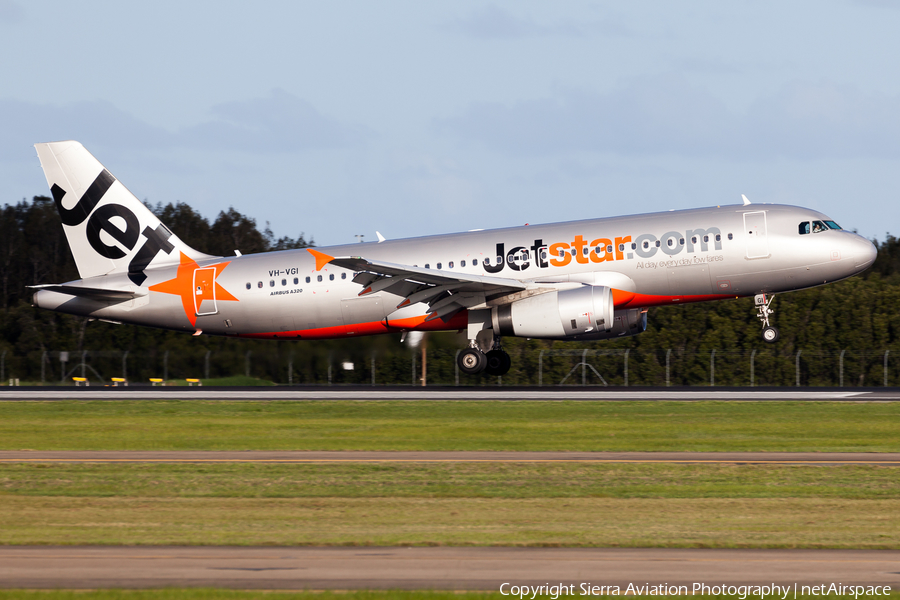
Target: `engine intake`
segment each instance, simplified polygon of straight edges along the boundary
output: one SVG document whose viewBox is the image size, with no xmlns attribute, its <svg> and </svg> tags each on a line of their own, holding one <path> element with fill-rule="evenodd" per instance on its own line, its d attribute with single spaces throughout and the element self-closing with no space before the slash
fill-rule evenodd
<svg viewBox="0 0 900 600">
<path fill-rule="evenodd" d="M 492 309 L 493 330 L 500 335 L 557 339 L 588 335 L 607 334 L 614 326 L 614 306 L 611 288 L 604 286 L 586 286 L 574 289 L 548 292 L 496 307 Z"/>
</svg>

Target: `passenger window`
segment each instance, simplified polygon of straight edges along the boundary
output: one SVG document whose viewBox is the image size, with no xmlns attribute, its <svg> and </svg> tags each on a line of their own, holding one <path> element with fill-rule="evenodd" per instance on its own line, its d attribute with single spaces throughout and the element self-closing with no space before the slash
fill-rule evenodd
<svg viewBox="0 0 900 600">
<path fill-rule="evenodd" d="M 341 279 L 344 280 L 346 280 L 347 276 L 346 272 L 341 274 Z"/>
<path fill-rule="evenodd" d="M 808 222 L 801 222 L 799 225 L 799 233 L 800 235 L 809 234 L 810 232 L 810 223 Z"/>
<path fill-rule="evenodd" d="M 590 248 L 586 246 L 583 249 L 583 254 L 584 256 L 588 256 Z"/>
<path fill-rule="evenodd" d="M 317 281 L 320 282 L 324 281 L 323 280 L 322 274 L 317 276 Z"/>
<path fill-rule="evenodd" d="M 625 247 L 625 245 L 623 244 L 619 244 L 619 252 L 624 251 Z"/>
<path fill-rule="evenodd" d="M 708 235 L 704 235 L 703 238 L 703 242 L 706 243 L 709 241 L 709 237 Z"/>
<path fill-rule="evenodd" d="M 601 252 L 601 248 L 602 247 L 598 246 L 594 248 L 596 254 L 599 255 Z"/>
<path fill-rule="evenodd" d="M 436 264 L 436 268 L 439 270 L 443 269 L 442 268 L 442 262 L 441 264 L 440 262 Z"/>
<path fill-rule="evenodd" d="M 263 283 L 264 282 L 260 281 L 258 283 L 258 288 L 263 288 Z"/>
<path fill-rule="evenodd" d="M 730 233 L 727 235 L 728 239 L 729 240 L 733 240 L 733 235 L 734 234 Z"/>
<path fill-rule="evenodd" d="M 251 287 L 251 283 L 247 282 L 246 285 L 246 289 L 249 290 L 250 290 L 252 286 Z"/>
<path fill-rule="evenodd" d="M 430 268 L 430 264 L 428 263 L 427 262 L 424 266 L 424 268 L 428 269 Z"/>
<path fill-rule="evenodd" d="M 466 266 L 466 262 L 467 261 L 463 260 L 461 262 L 461 267 L 465 267 Z"/>
<path fill-rule="evenodd" d="M 696 244 L 697 242 L 697 238 L 696 236 L 692 236 L 691 239 L 692 244 Z"/>
<path fill-rule="evenodd" d="M 275 286 L 275 282 L 274 280 L 270 280 L 270 287 L 274 287 Z"/>
<path fill-rule="evenodd" d="M 659 241 L 658 239 L 655 243 L 656 248 L 657 247 L 660 247 L 661 245 L 660 239 Z"/>
<path fill-rule="evenodd" d="M 613 247 L 612 245 L 608 245 L 606 248 L 606 252 L 610 255 L 613 251 Z"/>
<path fill-rule="evenodd" d="M 636 243 L 632 243 L 631 245 L 631 249 L 634 250 L 636 250 Z"/>
<path fill-rule="evenodd" d="M 293 284 L 296 285 L 299 283 L 299 278 L 295 277 L 293 280 Z"/>
<path fill-rule="evenodd" d="M 311 282 L 311 279 L 308 275 L 305 279 L 306 284 Z"/>
<path fill-rule="evenodd" d="M 334 274 L 329 274 L 329 279 L 330 281 L 334 281 Z"/>
<path fill-rule="evenodd" d="M 667 244 L 669 247 L 673 247 L 674 245 L 674 240 L 673 238 L 669 238 L 668 237 Z"/>
<path fill-rule="evenodd" d="M 453 267 L 454 269 L 454 262 L 452 261 L 451 260 L 448 264 L 448 268 L 452 269 Z"/>
<path fill-rule="evenodd" d="M 648 249 L 649 247 L 649 242 L 645 240 L 643 243 L 643 247 L 644 249 Z"/>
<path fill-rule="evenodd" d="M 287 285 L 287 281 L 286 279 L 282 279 L 282 283 L 281 281 L 282 286 L 286 286 Z"/>
<path fill-rule="evenodd" d="M 571 255 L 574 256 L 576 255 L 577 251 L 575 248 L 572 248 L 571 251 Z"/>
<path fill-rule="evenodd" d="M 683 246 L 685 244 L 685 240 L 684 238 L 680 238 L 679 243 L 679 245 Z"/>
<path fill-rule="evenodd" d="M 716 234 L 715 239 L 716 242 L 721 242 L 721 236 L 720 234 Z"/>
<path fill-rule="evenodd" d="M 483 260 L 483 264 L 485 265 L 489 265 L 489 261 L 490 262 L 488 258 L 484 258 Z"/>
</svg>

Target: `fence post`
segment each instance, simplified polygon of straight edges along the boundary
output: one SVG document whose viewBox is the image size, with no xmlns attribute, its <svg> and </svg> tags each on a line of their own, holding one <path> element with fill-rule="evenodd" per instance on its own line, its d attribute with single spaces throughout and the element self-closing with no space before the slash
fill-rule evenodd
<svg viewBox="0 0 900 600">
<path fill-rule="evenodd" d="M 164 378 L 163 376 L 164 381 L 168 381 L 168 361 L 169 351 L 165 349 L 164 353 L 163 362 L 163 367 L 164 373 L 163 371 Z"/>
<path fill-rule="evenodd" d="M 45 367 L 47 360 L 47 351 L 43 351 L 41 359 L 41 385 L 45 385 Z"/>
<path fill-rule="evenodd" d="M 888 362 L 889 350 L 885 351 L 883 363 L 884 375 L 884 387 L 888 387 Z M 0 380 L 4 379 L 0 375 Z M 5 351 L 4 354 L 5 356 Z"/>
<path fill-rule="evenodd" d="M 711 352 L 710 363 L 710 386 L 713 387 L 715 386 L 715 357 L 716 351 L 714 348 Z"/>
<path fill-rule="evenodd" d="M 750 366 L 750 386 L 753 387 L 755 386 L 755 355 L 757 351 L 755 348 L 751 353 Z"/>
<path fill-rule="evenodd" d="M 796 387 L 800 387 L 800 362 L 801 350 L 798 349 L 796 356 L 795 371 L 796 383 Z"/>
<path fill-rule="evenodd" d="M 670 359 L 671 349 L 667 349 L 666 356 L 666 387 L 670 387 Z"/>
<path fill-rule="evenodd" d="M 844 359 L 845 349 L 841 351 L 839 359 L 839 387 L 844 387 Z"/>
<path fill-rule="evenodd" d="M 371 379 L 371 384 L 374 388 L 375 384 L 375 356 L 374 351 L 371 357 L 370 361 Z"/>
<path fill-rule="evenodd" d="M 629 373 L 628 369 L 630 349 L 626 349 L 624 359 L 624 386 L 628 388 L 629 382 Z"/>
<path fill-rule="evenodd" d="M 545 350 L 542 349 L 539 354 L 539 382 L 538 384 L 540 388 L 542 385 L 542 361 L 543 355 Z M 4 354 L 5 356 L 5 351 Z"/>
<path fill-rule="evenodd" d="M 416 354 L 414 350 L 411 354 L 412 358 L 411 363 L 411 386 L 415 387 L 416 383 Z"/>
<path fill-rule="evenodd" d="M 211 352 L 212 351 L 208 350 L 207 351 L 204 358 L 204 376 L 205 380 L 210 378 L 209 369 L 209 360 Z"/>
<path fill-rule="evenodd" d="M 250 377 L 250 360 L 251 354 L 252 352 L 248 350 L 245 355 L 245 373 L 246 377 Z"/>
<path fill-rule="evenodd" d="M 7 353 L 7 350 L 4 350 L 0 356 L 0 381 L 5 381 L 5 357 Z"/>
<path fill-rule="evenodd" d="M 129 352 L 127 349 L 123 354 L 122 359 L 122 378 L 126 380 L 127 382 L 127 360 Z"/>
<path fill-rule="evenodd" d="M 582 368 L 582 386 L 586 386 L 586 356 L 588 351 L 589 350 L 585 349 L 582 354 L 582 360 L 581 364 Z"/>
<path fill-rule="evenodd" d="M 81 377 L 86 377 L 86 359 L 87 351 L 83 351 L 82 353 L 81 368 Z"/>
<path fill-rule="evenodd" d="M 330 352 L 328 356 L 327 375 L 327 382 L 329 386 L 332 385 L 332 361 L 333 357 Z"/>
<path fill-rule="evenodd" d="M 459 386 L 459 372 L 458 357 L 462 349 L 457 349 L 454 360 L 455 376 L 455 386 Z"/>
</svg>

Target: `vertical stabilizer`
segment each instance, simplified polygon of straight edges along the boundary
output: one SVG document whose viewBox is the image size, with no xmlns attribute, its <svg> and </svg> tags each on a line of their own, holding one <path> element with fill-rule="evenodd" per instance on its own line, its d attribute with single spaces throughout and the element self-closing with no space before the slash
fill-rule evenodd
<svg viewBox="0 0 900 600">
<path fill-rule="evenodd" d="M 190 248 L 176 236 L 141 202 L 97 161 L 78 141 L 62 141 L 35 145 L 43 170 L 62 221 L 67 239 L 81 277 L 85 278 L 126 271 L 133 284 L 141 286 L 146 278 L 144 271 L 148 268 L 179 263 L 180 252 L 197 261 L 208 256 Z"/>
</svg>

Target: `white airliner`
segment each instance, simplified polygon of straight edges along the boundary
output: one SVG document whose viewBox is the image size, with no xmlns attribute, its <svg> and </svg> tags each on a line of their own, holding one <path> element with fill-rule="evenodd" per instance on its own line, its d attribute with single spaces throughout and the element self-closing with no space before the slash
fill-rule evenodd
<svg viewBox="0 0 900 600">
<path fill-rule="evenodd" d="M 865 238 L 844 230 L 823 213 L 801 207 L 765 204 L 744 204 L 365 243 L 245 255 L 218 257 L 197 252 L 172 233 L 77 141 L 65 141 L 35 145 L 81 278 L 70 282 L 35 286 L 34 306 L 94 318 L 205 334 L 252 338 L 312 340 L 412 331 L 466 330 L 470 346 L 459 353 L 459 367 L 466 373 L 504 374 L 511 364 L 501 345 L 501 336 L 572 340 L 596 340 L 635 335 L 645 330 L 647 307 L 755 296 L 765 341 L 774 342 L 779 333 L 769 322 L 773 294 L 821 285 L 857 275 L 873 264 L 877 249 Z"/>
</svg>

